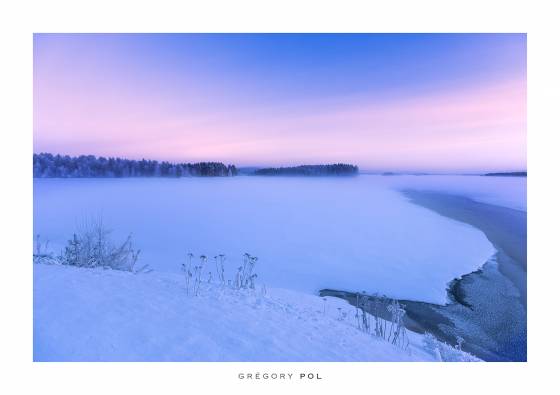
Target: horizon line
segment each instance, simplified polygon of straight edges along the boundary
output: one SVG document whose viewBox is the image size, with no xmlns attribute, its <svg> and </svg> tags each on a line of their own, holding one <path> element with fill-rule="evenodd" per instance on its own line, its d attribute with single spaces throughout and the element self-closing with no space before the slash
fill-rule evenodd
<svg viewBox="0 0 560 395">
<path fill-rule="evenodd" d="M 263 168 L 277 168 L 288 167 L 329 165 L 338 164 L 347 164 L 359 167 L 359 174 L 388 175 L 481 175 L 493 173 L 527 173 L 527 169 L 497 169 L 475 170 L 462 170 L 458 169 L 454 170 L 421 170 L 403 169 L 399 170 L 395 169 L 379 169 L 363 168 L 357 164 L 344 161 L 333 161 L 318 163 L 305 163 L 268 165 L 247 164 L 239 165 L 232 162 L 220 160 L 199 160 L 195 161 L 183 160 L 154 159 L 143 157 L 140 159 L 121 156 L 110 155 L 82 154 L 75 155 L 46 152 L 35 152 L 34 150 L 33 155 L 47 154 L 64 157 L 77 158 L 81 156 L 92 156 L 96 158 L 117 159 L 141 161 L 143 160 L 161 162 L 167 162 L 172 164 L 189 163 L 222 163 L 235 166 L 237 169 L 252 168 L 262 169 Z"/>
</svg>

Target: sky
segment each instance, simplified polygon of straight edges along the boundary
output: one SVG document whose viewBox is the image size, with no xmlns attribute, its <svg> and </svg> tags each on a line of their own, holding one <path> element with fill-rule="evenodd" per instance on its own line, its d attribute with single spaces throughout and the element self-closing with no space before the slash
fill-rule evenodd
<svg viewBox="0 0 560 395">
<path fill-rule="evenodd" d="M 378 171 L 454 172 L 526 170 L 526 34 L 34 34 L 34 151 L 74 155 L 86 154 L 178 162 L 219 161 L 240 166 L 282 166 L 341 162 L 356 164 L 363 170 Z"/>
</svg>

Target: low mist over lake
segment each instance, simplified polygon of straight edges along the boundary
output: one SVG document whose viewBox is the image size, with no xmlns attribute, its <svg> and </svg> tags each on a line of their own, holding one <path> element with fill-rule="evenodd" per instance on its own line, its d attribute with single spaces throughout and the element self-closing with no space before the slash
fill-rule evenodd
<svg viewBox="0 0 560 395">
<path fill-rule="evenodd" d="M 127 179 L 34 179 L 34 232 L 49 240 L 51 248 L 57 253 L 83 222 L 101 217 L 116 239 L 124 239 L 130 232 L 137 247 L 141 249 L 140 261 L 159 271 L 178 272 L 188 252 L 210 256 L 227 254 L 226 270 L 233 273 L 241 263 L 241 254 L 248 252 L 259 257 L 259 281 L 272 286 L 288 287 L 311 292 L 325 287 L 383 293 L 389 296 L 441 303 L 445 303 L 447 283 L 457 276 L 478 269 L 495 251 L 482 232 L 470 226 L 450 220 L 409 202 L 397 189 L 413 188 L 437 190 L 522 208 L 525 179 L 470 176 L 399 176 L 389 177 L 363 175 L 350 178 L 297 178 L 281 177 L 187 178 L 173 179 L 151 178 Z"/>
</svg>

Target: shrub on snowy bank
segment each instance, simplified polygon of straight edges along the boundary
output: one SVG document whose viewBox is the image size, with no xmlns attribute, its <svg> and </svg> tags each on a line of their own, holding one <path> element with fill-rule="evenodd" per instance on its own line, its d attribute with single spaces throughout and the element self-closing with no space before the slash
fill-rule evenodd
<svg viewBox="0 0 560 395">
<path fill-rule="evenodd" d="M 445 362 L 476 362 L 481 360 L 462 350 L 462 345 L 464 341 L 461 337 L 457 337 L 457 345 L 454 347 L 444 342 L 438 341 L 431 333 L 426 333 L 423 340 L 425 349 L 431 353 L 435 357 L 436 361 Z"/>
<path fill-rule="evenodd" d="M 40 235 L 37 235 L 35 241 L 35 250 L 33 256 L 33 262 L 37 264 L 57 264 L 58 260 L 54 257 L 53 253 L 48 250 L 49 241 L 47 240 L 43 246 L 43 244 L 40 238 Z"/>
<path fill-rule="evenodd" d="M 258 258 L 247 253 L 243 254 L 243 264 L 238 267 L 234 280 L 226 280 L 225 275 L 225 268 L 224 264 L 226 260 L 226 256 L 222 254 L 214 256 L 214 260 L 216 272 L 216 279 L 222 287 L 226 285 L 234 289 L 255 289 L 255 279 L 258 277 L 254 270 Z M 213 273 L 211 269 L 206 276 L 204 274 L 208 258 L 205 254 L 199 257 L 199 264 L 191 265 L 195 254 L 187 253 L 187 263 L 183 263 L 181 268 L 185 278 L 185 283 L 187 294 L 194 294 L 196 297 L 199 293 L 201 282 L 213 283 Z M 266 293 L 266 289 L 263 284 L 263 293 Z"/>
<path fill-rule="evenodd" d="M 395 346 L 404 350 L 408 350 L 410 343 L 408 332 L 404 324 L 404 318 L 406 314 L 405 306 L 397 300 L 377 295 L 369 296 L 364 292 L 355 294 L 355 316 L 357 323 L 357 329 L 380 339 L 388 342 Z M 424 349 L 434 357 L 436 361 L 445 362 L 474 362 L 481 360 L 463 350 L 464 338 L 457 336 L 456 341 L 457 345 L 453 346 L 439 340 L 431 333 L 425 331 L 423 339 L 423 343 Z M 388 312 L 389 319 L 382 317 L 387 317 Z M 346 317 L 339 317 L 340 320 Z"/>
<path fill-rule="evenodd" d="M 137 270 L 135 268 L 141 250 L 134 249 L 130 234 L 125 241 L 119 244 L 115 244 L 110 237 L 111 231 L 106 228 L 101 219 L 90 223 L 86 223 L 78 233 L 74 233 L 72 237 L 62 251 L 59 256 L 55 257 L 52 252 L 48 252 L 48 240 L 44 247 L 38 234 L 36 238 L 36 248 L 33 258 L 34 263 L 53 264 L 65 265 L 88 268 L 95 268 L 99 267 L 138 273 L 147 270 L 148 266 L 146 265 Z"/>
<path fill-rule="evenodd" d="M 368 296 L 365 292 L 355 294 L 355 317 L 357 324 L 357 329 L 380 339 L 388 342 L 395 346 L 404 350 L 408 350 L 410 344 L 409 335 L 404 323 L 404 318 L 406 314 L 405 306 L 397 300 L 378 295 Z M 424 334 L 423 343 L 424 349 L 430 353 L 437 361 L 448 362 L 472 362 L 479 361 L 479 359 L 461 349 L 465 339 L 459 337 L 456 338 L 456 345 L 452 346 L 444 342 L 438 340 L 431 333 L 427 332 Z M 345 319 L 345 317 L 339 317 L 339 321 Z"/>
<path fill-rule="evenodd" d="M 404 306 L 396 300 L 389 301 L 385 298 L 376 297 L 370 298 L 364 293 L 356 293 L 356 310 L 355 317 L 357 321 L 357 328 L 366 333 L 386 341 L 404 350 L 408 349 L 410 343 L 403 319 L 406 313 Z M 390 316 L 390 321 L 386 320 L 381 317 L 381 310 L 385 307 Z"/>
</svg>

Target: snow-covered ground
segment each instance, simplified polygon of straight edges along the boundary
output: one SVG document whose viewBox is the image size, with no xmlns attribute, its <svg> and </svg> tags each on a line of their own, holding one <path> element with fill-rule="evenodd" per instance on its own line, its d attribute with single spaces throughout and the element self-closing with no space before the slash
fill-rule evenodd
<svg viewBox="0 0 560 395">
<path fill-rule="evenodd" d="M 58 253 L 82 220 L 101 215 L 108 227 L 114 229 L 113 239 L 122 241 L 130 231 L 137 246 L 141 249 L 140 264 L 148 263 L 156 271 L 176 273 L 185 261 L 187 252 L 209 255 L 227 254 L 226 274 L 230 279 L 241 262 L 241 255 L 246 252 L 259 257 L 259 281 L 269 286 L 297 290 L 312 294 L 323 288 L 357 291 L 377 292 L 391 297 L 441 303 L 447 302 L 446 285 L 454 278 L 477 269 L 494 253 L 494 249 L 482 232 L 470 226 L 442 217 L 427 209 L 414 205 L 398 192 L 399 188 L 418 186 L 422 177 L 403 178 L 399 177 L 361 176 L 348 178 L 303 178 L 261 177 L 154 179 L 34 179 L 34 232 L 49 240 L 53 252 Z M 476 177 L 456 177 L 427 181 L 432 187 L 452 191 L 478 191 L 480 196 L 510 196 L 504 192 L 503 183 L 516 182 L 492 177 Z"/>
<path fill-rule="evenodd" d="M 438 360 L 437 352 L 424 344 L 423 336 L 409 332 L 410 345 L 407 351 L 358 330 L 352 307 L 340 299 L 328 298 L 326 302 L 321 297 L 280 289 L 268 289 L 266 296 L 259 290 L 236 290 L 216 284 L 204 284 L 200 296 L 187 295 L 183 276 L 176 274 L 152 272 L 147 274 L 138 274 L 109 270 L 37 264 L 34 268 L 34 361 L 431 361 Z M 473 358 L 446 345 L 439 344 L 440 355 L 451 360 Z M 340 320 L 341 312 L 346 312 L 347 318 Z"/>
</svg>

